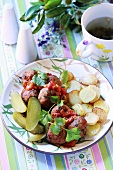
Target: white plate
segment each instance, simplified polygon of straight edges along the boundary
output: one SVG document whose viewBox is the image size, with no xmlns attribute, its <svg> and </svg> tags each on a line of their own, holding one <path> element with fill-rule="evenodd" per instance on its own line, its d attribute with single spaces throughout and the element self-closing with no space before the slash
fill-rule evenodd
<svg viewBox="0 0 113 170">
<path fill-rule="evenodd" d="M 65 61 L 61 59 L 63 58 L 59 58 L 60 62 L 55 60 L 55 58 L 51 59 L 47 59 L 39 60 L 37 61 L 27 65 L 17 72 L 14 74 L 21 76 L 27 70 L 38 67 L 41 71 L 45 72 L 49 72 L 58 75 L 58 71 L 52 68 L 53 63 L 57 66 L 68 70 L 69 71 L 70 71 L 78 78 L 85 75 L 89 73 L 96 75 L 100 82 L 100 85 L 101 93 L 107 103 L 110 107 L 110 111 L 109 111 L 107 119 L 108 119 L 107 123 L 103 125 L 101 131 L 94 137 L 87 137 L 86 135 L 86 140 L 90 140 L 84 142 L 80 144 L 76 144 L 76 146 L 72 148 L 66 149 L 68 148 L 59 148 L 53 145 L 45 143 L 41 143 L 36 145 L 29 142 L 28 141 L 28 137 L 29 133 L 23 129 L 21 129 L 13 119 L 11 113 L 12 115 L 12 110 L 10 107 L 9 95 L 11 91 L 15 89 L 16 91 L 21 92 L 21 89 L 19 85 L 15 87 L 15 82 L 16 76 L 12 76 L 9 80 L 4 88 L 2 96 L 2 118 L 4 125 L 8 131 L 11 135 L 15 139 L 20 143 L 25 146 L 30 148 L 36 151 L 38 151 L 46 153 L 53 153 L 51 154 L 57 153 L 61 154 L 62 153 L 70 153 L 79 151 L 86 148 L 90 147 L 101 139 L 109 130 L 112 124 L 113 120 L 113 91 L 112 87 L 108 81 L 99 71 L 87 64 L 83 63 L 83 62 L 72 59 L 68 59 Z"/>
</svg>

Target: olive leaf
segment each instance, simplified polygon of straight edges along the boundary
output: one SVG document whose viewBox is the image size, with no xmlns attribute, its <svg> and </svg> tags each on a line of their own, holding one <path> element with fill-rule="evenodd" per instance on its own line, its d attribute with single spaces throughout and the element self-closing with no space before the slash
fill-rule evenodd
<svg viewBox="0 0 113 170">
<path fill-rule="evenodd" d="M 40 30 L 44 24 L 45 20 L 45 14 L 44 11 L 40 20 L 37 24 L 37 26 L 33 31 L 32 33 L 34 34 Z"/>
<path fill-rule="evenodd" d="M 32 6 L 27 10 L 28 11 L 24 13 L 20 19 L 22 21 L 29 21 L 33 19 L 37 16 L 37 14 L 41 9 L 39 5 L 35 5 L 37 6 Z"/>
<path fill-rule="evenodd" d="M 31 6 L 27 11 L 25 14 L 26 16 L 26 18 L 28 18 L 34 13 L 39 11 L 40 10 L 40 6 L 38 5 L 34 6 Z"/>
<path fill-rule="evenodd" d="M 38 15 L 33 13 L 29 18 L 26 18 L 26 17 L 25 13 L 21 16 L 20 21 L 27 22 L 25 21 L 29 21 L 33 19 Z"/>
<path fill-rule="evenodd" d="M 61 19 L 61 23 L 65 29 L 66 28 L 67 28 L 70 22 L 71 17 L 67 12 L 66 14 L 62 15 Z"/>
<path fill-rule="evenodd" d="M 40 1 L 36 2 L 30 2 L 31 5 L 36 6 L 34 5 L 38 6 L 36 5 L 40 6 L 46 4 L 44 2 Z"/>
<path fill-rule="evenodd" d="M 56 8 L 49 10 L 46 14 L 47 17 L 49 18 L 53 18 L 59 16 L 65 12 L 67 12 L 65 11 L 69 8 L 65 7 L 56 7 Z"/>
</svg>

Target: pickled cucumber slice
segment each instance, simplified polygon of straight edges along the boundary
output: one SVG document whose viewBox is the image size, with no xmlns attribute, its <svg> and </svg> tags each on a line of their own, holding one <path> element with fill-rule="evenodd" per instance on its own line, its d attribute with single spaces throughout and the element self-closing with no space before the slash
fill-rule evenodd
<svg viewBox="0 0 113 170">
<path fill-rule="evenodd" d="M 25 129 L 26 127 L 26 119 L 23 114 L 18 112 L 14 112 L 12 116 L 13 116 L 13 118 L 18 125 Z"/>
<path fill-rule="evenodd" d="M 30 138 L 28 139 L 31 143 L 32 142 L 38 141 L 42 139 L 46 136 L 45 132 L 44 134 L 38 134 L 30 136 Z"/>
<path fill-rule="evenodd" d="M 37 125 L 39 121 L 40 117 L 41 108 L 41 104 L 40 103 L 36 97 L 30 97 L 29 101 L 28 102 L 27 114 L 26 121 L 26 128 L 28 131 L 32 131 Z"/>
<path fill-rule="evenodd" d="M 13 108 L 16 112 L 20 112 L 21 113 L 26 112 L 27 108 L 24 102 L 21 97 L 21 96 L 18 92 L 14 90 L 14 92 L 13 90 L 10 94 L 10 98 L 11 104 Z"/>
<path fill-rule="evenodd" d="M 38 125 L 31 131 L 30 132 L 34 134 L 40 134 L 44 132 L 44 126 L 40 124 L 36 124 Z"/>
</svg>

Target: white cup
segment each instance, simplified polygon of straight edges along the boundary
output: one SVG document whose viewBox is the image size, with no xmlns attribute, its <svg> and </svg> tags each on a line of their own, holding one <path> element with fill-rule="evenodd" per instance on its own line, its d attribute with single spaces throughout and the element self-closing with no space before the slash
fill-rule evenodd
<svg viewBox="0 0 113 170">
<path fill-rule="evenodd" d="M 81 22 L 83 37 L 84 38 L 77 46 L 76 50 L 76 54 L 80 56 L 81 57 L 91 57 L 96 60 L 101 61 L 109 61 L 113 60 L 113 39 L 109 40 L 102 39 L 92 35 L 86 30 L 87 25 L 92 21 L 95 19 L 101 18 L 102 17 L 106 17 L 109 21 L 109 18 L 112 18 L 113 20 L 113 4 L 107 3 L 103 3 L 90 7 L 86 10 L 84 12 L 81 18 Z M 113 28 L 113 23 L 112 25 L 112 30 Z M 108 24 L 109 26 L 109 23 Z"/>
<path fill-rule="evenodd" d="M 37 51 L 36 46 L 33 35 L 31 29 L 30 25 L 27 23 L 23 23 L 20 25 L 20 29 L 19 31 L 17 44 L 16 51 L 16 58 L 19 62 L 23 64 L 27 64 L 34 61 L 37 57 Z"/>
<path fill-rule="evenodd" d="M 12 3 L 8 3 L 4 5 L 3 12 L 2 20 L 1 33 L 1 40 L 6 44 L 15 44 L 17 43 L 18 33 L 19 30 L 17 21 L 15 13 L 13 4 Z"/>
</svg>

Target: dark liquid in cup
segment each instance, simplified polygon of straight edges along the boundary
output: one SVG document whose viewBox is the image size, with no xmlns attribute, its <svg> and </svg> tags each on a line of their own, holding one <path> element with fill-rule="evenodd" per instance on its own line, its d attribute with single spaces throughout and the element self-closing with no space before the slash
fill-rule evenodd
<svg viewBox="0 0 113 170">
<path fill-rule="evenodd" d="M 105 17 L 101 17 L 103 18 L 98 18 L 93 20 L 86 26 L 86 30 L 92 35 L 95 37 L 102 39 L 109 40 L 113 40 L 113 18 Z"/>
</svg>

